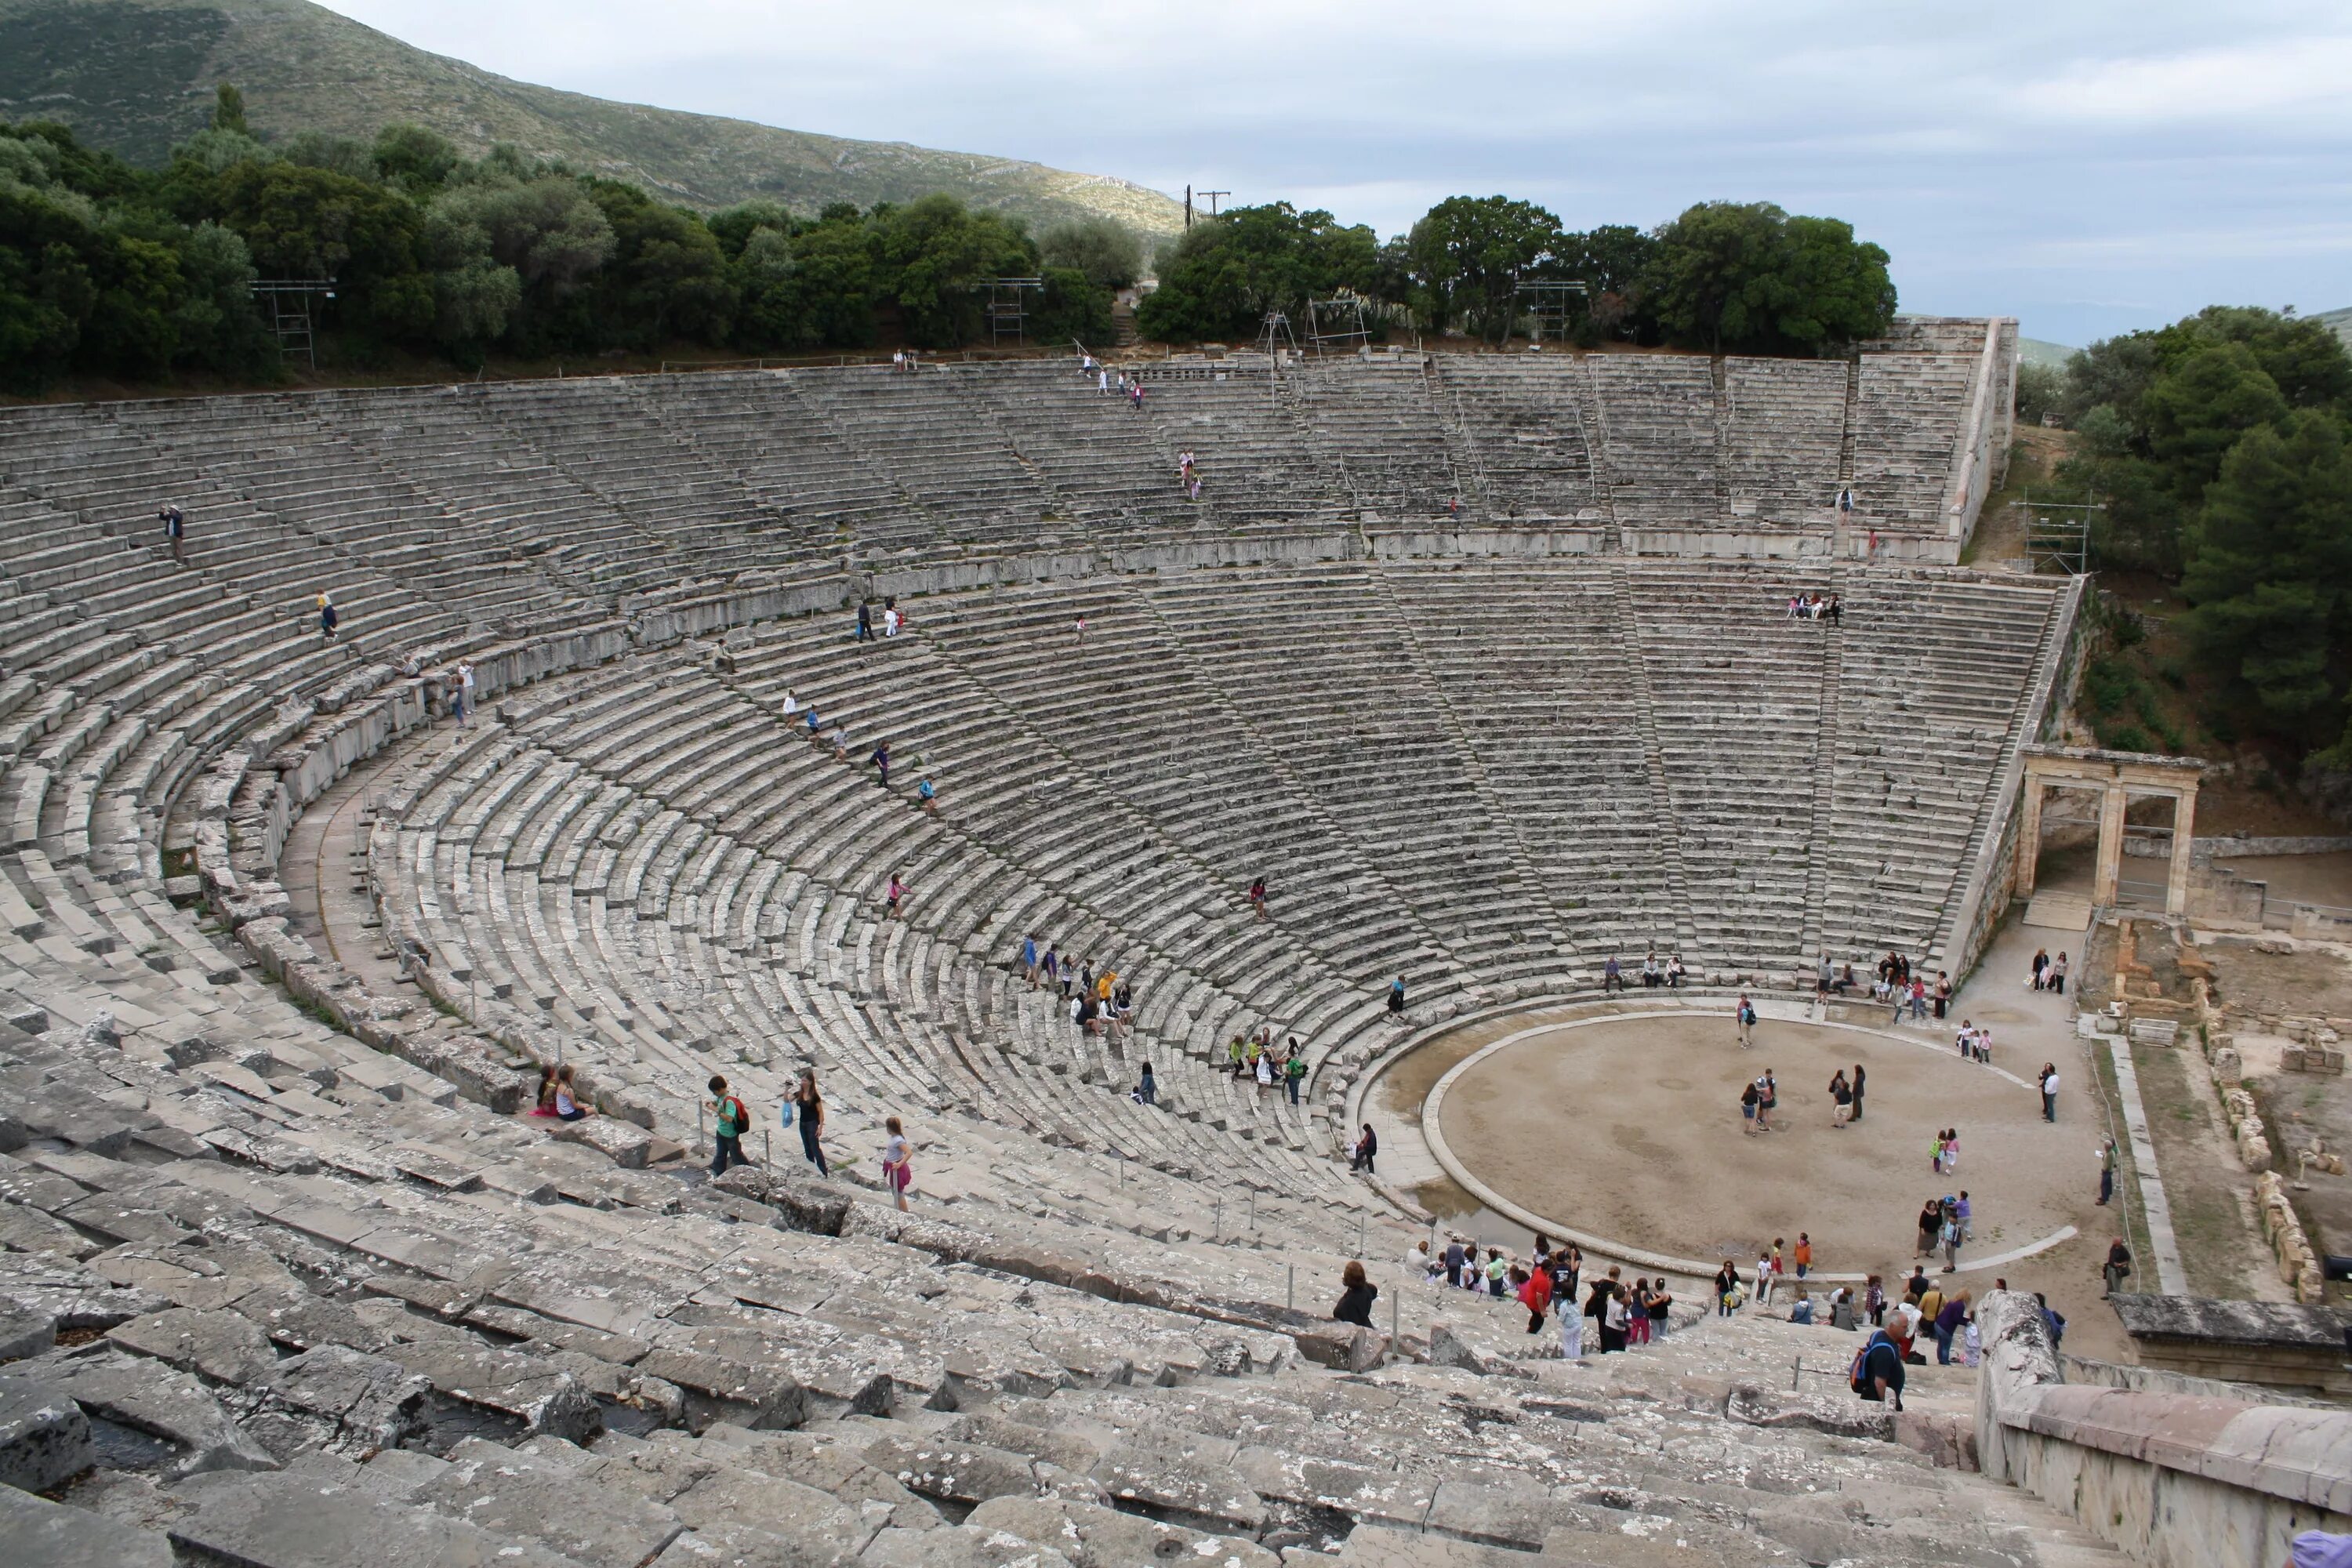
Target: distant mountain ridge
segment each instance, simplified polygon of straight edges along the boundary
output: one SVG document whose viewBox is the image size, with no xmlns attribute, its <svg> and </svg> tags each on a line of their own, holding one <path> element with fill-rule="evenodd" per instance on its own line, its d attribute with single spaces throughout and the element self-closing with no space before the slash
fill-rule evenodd
<svg viewBox="0 0 2352 1568">
<path fill-rule="evenodd" d="M 2319 313 L 2312 318 L 2329 327 L 2346 344 L 2347 349 L 2352 349 L 2352 306 Z"/>
<path fill-rule="evenodd" d="M 88 141 L 144 165 L 160 165 L 173 144 L 205 126 L 216 83 L 232 81 L 244 90 L 249 124 L 267 140 L 309 129 L 365 139 L 396 121 L 427 125 L 477 155 L 501 141 L 595 174 L 633 181 L 669 200 L 706 210 L 760 196 L 807 214 L 836 200 L 868 205 L 945 190 L 974 206 L 1023 216 L 1036 227 L 1078 216 L 1108 216 L 1148 236 L 1171 235 L 1181 226 L 1181 205 L 1165 195 L 1116 177 L 1067 172 L 1018 160 L 839 138 L 590 97 L 509 79 L 415 47 L 304 0 L 0 0 L 0 116 L 62 121 Z"/>
</svg>

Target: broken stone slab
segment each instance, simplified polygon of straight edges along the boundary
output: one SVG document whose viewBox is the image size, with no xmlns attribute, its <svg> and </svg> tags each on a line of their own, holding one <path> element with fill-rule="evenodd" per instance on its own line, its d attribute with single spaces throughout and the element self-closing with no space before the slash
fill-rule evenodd
<svg viewBox="0 0 2352 1568">
<path fill-rule="evenodd" d="M 769 1475 L 799 1482 L 862 1510 L 877 1504 L 887 1510 L 889 1523 L 904 1528 L 932 1528 L 940 1521 L 937 1510 L 866 1459 L 863 1451 L 870 1440 L 870 1430 L 852 1424 L 797 1431 L 756 1432 L 722 1422 L 707 1428 L 697 1442 L 698 1452 Z M 665 1440 L 664 1433 L 653 1436 L 656 1446 Z"/>
<path fill-rule="evenodd" d="M 1851 1437 L 1889 1440 L 1894 1437 L 1893 1411 L 1880 1405 L 1810 1396 L 1740 1384 L 1733 1387 L 1723 1411 L 1727 1419 L 1760 1427 L 1800 1428 Z"/>
<path fill-rule="evenodd" d="M 807 1418 L 807 1394 L 796 1381 L 774 1366 L 750 1366 L 719 1354 L 657 1347 L 634 1364 L 635 1373 L 676 1385 L 684 1394 L 684 1418 L 688 1429 L 698 1434 L 716 1422 L 757 1430 L 799 1427 Z"/>
<path fill-rule="evenodd" d="M 102 1354 L 49 1358 L 39 1363 L 41 1385 L 72 1397 L 88 1413 L 166 1441 L 175 1451 L 166 1473 L 174 1479 L 215 1470 L 266 1470 L 278 1468 L 279 1460 L 240 1429 L 212 1393 L 186 1373 L 119 1351 Z M 10 1380 L 0 1374 L 0 1386 Z"/>
<path fill-rule="evenodd" d="M 244 1384 L 278 1362 L 266 1333 L 249 1320 L 231 1311 L 175 1309 L 134 1319 L 108 1331 L 110 1342 L 217 1384 Z"/>
<path fill-rule="evenodd" d="M 5 1556 L 12 1568 L 173 1568 L 173 1555 L 167 1537 L 141 1530 L 87 1510 L 51 1502 L 12 1486 L 0 1485 L 0 1540 L 6 1541 Z"/>
<path fill-rule="evenodd" d="M 413 1492 L 413 1500 L 442 1515 L 513 1540 L 532 1541 L 588 1568 L 636 1568 L 656 1557 L 685 1528 L 676 1512 L 636 1494 L 578 1479 L 572 1462 L 470 1442 L 451 1456 L 450 1468 Z"/>
<path fill-rule="evenodd" d="M 370 1568 L 581 1568 L 575 1562 L 541 1546 L 354 1489 L 293 1476 L 200 1476 L 175 1486 L 170 1495 L 190 1510 L 170 1521 L 171 1540 L 196 1561 L 234 1563 L 244 1568 L 335 1568 L 363 1563 Z"/>
<path fill-rule="evenodd" d="M 47 1311 L 29 1310 L 11 1303 L 0 1302 L 0 1364 L 44 1353 L 55 1346 L 57 1323 L 55 1317 Z"/>
<path fill-rule="evenodd" d="M 602 1417 L 593 1396 L 570 1373 L 549 1366 L 545 1359 L 494 1348 L 473 1349 L 453 1341 L 435 1340 L 384 1344 L 379 1352 L 429 1380 L 436 1395 L 499 1416 L 520 1436 L 544 1433 L 576 1443 L 586 1441 L 602 1429 Z"/>
<path fill-rule="evenodd" d="M 1212 1534 L 1236 1534 L 1254 1539 L 1265 1526 L 1265 1506 L 1256 1493 L 1232 1467 L 1164 1452 L 1129 1447 L 1117 1450 L 1096 1465 L 1092 1473 L 1121 1508 Z"/>
<path fill-rule="evenodd" d="M 877 1528 L 854 1509 L 810 1486 L 742 1468 L 728 1468 L 708 1476 L 669 1499 L 669 1507 L 688 1528 L 706 1533 L 722 1533 L 729 1524 L 739 1524 L 812 1545 L 821 1543 L 851 1556 L 869 1542 Z"/>
<path fill-rule="evenodd" d="M 1427 1352 L 1429 1365 L 1453 1366 L 1484 1376 L 1489 1370 L 1483 1357 L 1447 1324 L 1440 1322 L 1432 1325 Z"/>
<path fill-rule="evenodd" d="M 556 1123 L 550 1134 L 555 1141 L 584 1146 L 604 1154 L 620 1168 L 633 1170 L 646 1167 L 656 1139 L 634 1123 L 613 1116 L 593 1115 L 575 1121 Z"/>
<path fill-rule="evenodd" d="M 1069 1560 L 1060 1552 L 1004 1531 L 964 1525 L 915 1532 L 894 1528 L 881 1531 L 859 1560 L 866 1568 L 1069 1568 Z"/>
<path fill-rule="evenodd" d="M 1035 1464 L 1026 1455 L 928 1436 L 890 1436 L 880 1438 L 863 1451 L 867 1461 L 917 1495 L 967 1509 L 997 1496 L 1036 1497 L 1044 1491 Z"/>
<path fill-rule="evenodd" d="M 97 1460 L 89 1426 L 82 1408 L 62 1389 L 31 1378 L 0 1378 L 0 1490 L 12 1488 L 26 1491 L 47 1490 L 88 1468 Z"/>
<path fill-rule="evenodd" d="M 271 1365 L 240 1390 L 223 1394 L 224 1402 L 258 1442 L 282 1458 L 306 1453 L 324 1453 L 362 1462 L 418 1435 L 432 1386 L 429 1380 L 394 1361 L 330 1342 Z"/>
<path fill-rule="evenodd" d="M 1234 1536 L 1205 1533 L 1173 1523 L 1065 1499 L 1027 1499 L 1003 1496 L 981 1503 L 964 1521 L 971 1527 L 1006 1532 L 1057 1550 L 1077 1568 L 1129 1568 L 1133 1565 L 1163 1563 L 1213 1564 L 1218 1568 L 1277 1568 L 1283 1559 L 1255 1542 Z"/>
</svg>

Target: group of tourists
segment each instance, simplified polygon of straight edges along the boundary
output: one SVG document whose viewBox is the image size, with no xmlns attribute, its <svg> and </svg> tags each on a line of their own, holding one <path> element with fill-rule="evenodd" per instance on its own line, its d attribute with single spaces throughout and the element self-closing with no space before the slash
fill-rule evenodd
<svg viewBox="0 0 2352 1568">
<path fill-rule="evenodd" d="M 803 702 L 788 686 L 781 696 L 780 711 L 787 727 L 799 719 L 803 735 L 821 752 L 830 751 L 835 761 L 847 764 L 850 761 L 850 739 L 845 725 L 837 721 L 829 727 L 824 724 L 814 701 Z M 875 769 L 881 787 L 887 791 L 893 757 L 890 741 L 886 737 L 879 740 L 866 756 L 866 764 Z M 915 798 L 918 808 L 929 815 L 938 814 L 938 791 L 927 769 L 919 773 Z M 886 617 L 898 612 L 886 609 Z"/>
<path fill-rule="evenodd" d="M 1915 1258 L 1931 1258 L 1940 1252 L 1945 1260 L 1941 1272 L 1956 1273 L 1960 1248 L 1972 1237 L 1972 1207 L 1967 1190 L 1963 1189 L 1955 1194 L 1931 1198 L 1924 1204 L 1918 1218 Z"/>
<path fill-rule="evenodd" d="M 1818 593 L 1802 593 L 1790 595 L 1787 603 L 1787 618 L 1793 620 L 1827 621 L 1835 626 L 1842 626 L 1842 605 L 1840 596 L 1834 594 L 1824 595 Z"/>
<path fill-rule="evenodd" d="M 1653 950 L 1645 955 L 1640 973 L 1641 982 L 1645 989 L 1680 988 L 1686 975 L 1686 970 L 1678 954 L 1670 955 L 1663 963 Z M 1622 991 L 1629 987 L 1618 957 L 1612 954 L 1604 963 L 1602 976 L 1604 995 L 1612 990 Z"/>
<path fill-rule="evenodd" d="M 906 613 L 898 606 L 894 595 L 884 595 L 878 618 L 871 597 L 861 596 L 856 609 L 856 625 L 851 640 L 862 643 L 877 640 L 877 620 L 880 625 L 879 637 L 886 639 L 898 637 L 908 623 Z"/>
<path fill-rule="evenodd" d="M 1267 1089 L 1286 1088 L 1290 1104 L 1299 1103 L 1299 1090 L 1308 1070 L 1297 1036 L 1289 1036 L 1285 1046 L 1277 1047 L 1271 1026 L 1261 1026 L 1256 1032 L 1238 1031 L 1227 1040 L 1227 1071 L 1236 1080 L 1255 1082 L 1261 1100 Z"/>
<path fill-rule="evenodd" d="M 1202 483 L 1193 454 L 1188 449 L 1178 452 L 1180 483 L 1185 489 L 1189 500 L 1197 501 L 1200 497 Z"/>
<path fill-rule="evenodd" d="M 2063 994 L 2068 966 L 2068 954 L 2062 950 L 2053 960 L 2045 949 L 2037 949 L 2032 961 L 2029 984 L 2031 989 L 2038 992 L 2044 991 L 2056 994 Z"/>
<path fill-rule="evenodd" d="M 1049 941 L 1041 950 L 1037 933 L 1030 932 L 1023 941 L 1017 963 L 1024 982 L 1033 988 L 1058 994 L 1072 1023 L 1089 1035 L 1108 1034 L 1114 1040 L 1124 1039 L 1133 1026 L 1135 1008 L 1132 984 L 1107 963 L 1098 973 L 1090 958 L 1081 957 L 1074 963 Z"/>
<path fill-rule="evenodd" d="M 1579 1304 L 1584 1268 L 1583 1254 L 1574 1242 L 1555 1247 L 1541 1234 L 1534 1237 L 1532 1255 L 1525 1264 L 1498 1246 L 1481 1249 L 1474 1239 L 1454 1233 L 1442 1252 L 1433 1252 L 1430 1241 L 1419 1241 L 1406 1255 L 1403 1265 L 1409 1279 L 1500 1300 L 1514 1299 L 1528 1310 L 1528 1335 L 1541 1334 L 1547 1318 L 1557 1312 L 1561 1356 L 1571 1361 L 1583 1357 L 1587 1322 L 1592 1323 L 1599 1353 L 1619 1352 L 1665 1338 L 1674 1298 L 1665 1278 L 1643 1276 L 1626 1285 L 1617 1266 L 1611 1266 Z M 1351 1279 L 1361 1264 L 1349 1264 Z"/>
</svg>

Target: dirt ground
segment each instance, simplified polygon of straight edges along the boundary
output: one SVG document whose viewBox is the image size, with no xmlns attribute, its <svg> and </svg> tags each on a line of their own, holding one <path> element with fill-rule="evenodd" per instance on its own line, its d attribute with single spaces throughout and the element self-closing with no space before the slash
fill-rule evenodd
<svg viewBox="0 0 2352 1568">
<path fill-rule="evenodd" d="M 1912 1038 L 1765 1020 L 1753 1050 L 1739 1050 L 1724 1018 L 1675 1018 L 1604 1022 L 1546 1033 L 1504 1049 L 1455 1081 L 1442 1110 L 1444 1134 L 1463 1164 L 1498 1191 L 1580 1230 L 1687 1258 L 1751 1259 L 1774 1237 L 1811 1233 L 1823 1271 L 1895 1273 L 1909 1267 L 1919 1208 L 1928 1197 L 1969 1191 L 1977 1237 L 1962 1260 L 2011 1251 L 2076 1220 L 2076 1206 L 2095 1195 L 2095 1146 L 2086 1127 L 2043 1124 L 2029 1075 L 2023 1083 L 1960 1059 L 1940 1036 Z M 1826 1085 L 1835 1068 L 1868 1065 L 1864 1122 L 1841 1130 L 1832 1125 Z M 1744 1135 L 1738 1103 L 1742 1084 L 1769 1067 L 1781 1089 L 1772 1132 Z M 1931 1134 L 1946 1125 L 1960 1129 L 1960 1171 L 1939 1178 L 1930 1168 Z"/>
<path fill-rule="evenodd" d="M 2266 882 L 2271 903 L 2305 903 L 2352 908 L 2352 853 L 2217 858 L 2215 864 L 2248 879 Z"/>
</svg>

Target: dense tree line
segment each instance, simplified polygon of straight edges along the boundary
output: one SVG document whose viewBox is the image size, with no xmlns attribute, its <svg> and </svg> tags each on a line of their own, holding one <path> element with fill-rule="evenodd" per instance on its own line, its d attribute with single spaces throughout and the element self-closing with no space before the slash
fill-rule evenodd
<svg viewBox="0 0 2352 1568">
<path fill-rule="evenodd" d="M 1381 323 L 1469 332 L 1493 341 L 1528 326 L 1521 284 L 1546 281 L 1581 286 L 1569 296 L 1568 331 L 1587 347 L 1607 340 L 1673 343 L 1716 352 L 1820 353 L 1885 331 L 1897 302 L 1883 248 L 1855 239 L 1851 226 L 1836 219 L 1794 216 L 1769 204 L 1702 203 L 1651 232 L 1617 225 L 1575 233 L 1542 206 L 1501 196 L 1447 198 L 1404 233 L 1382 245 L 1370 227 L 1341 226 L 1330 213 L 1279 204 L 1239 208 L 1193 226 L 1159 259 L 1159 289 L 1143 301 L 1138 319 L 1147 335 L 1177 341 L 1255 339 L 1267 312 L 1279 310 L 1302 325 L 1307 300 L 1354 294 Z"/>
<path fill-rule="evenodd" d="M 1139 246 L 1115 224 L 1075 224 L 1034 238 L 1016 222 L 939 195 L 862 212 L 844 204 L 806 217 L 760 201 L 704 216 L 641 190 L 499 148 L 475 161 L 432 131 L 394 125 L 370 142 L 310 133 L 266 145 L 250 135 L 236 89 L 223 88 L 210 127 L 176 149 L 166 169 L 146 172 L 80 145 L 65 127 L 37 122 L 0 127 L 0 376 L 20 392 L 76 373 L 151 381 L 187 368 L 247 380 L 269 375 L 277 355 L 248 292 L 255 279 L 333 279 L 325 321 L 341 355 L 362 364 L 394 348 L 477 366 L 491 351 L 536 357 L 692 343 L 753 353 L 871 346 L 890 316 L 907 343 L 943 349 L 976 341 L 983 330 L 986 279 L 1010 275 L 1043 279 L 1028 307 L 1032 341 L 1108 340 L 1111 293 L 1141 270 Z"/>
<path fill-rule="evenodd" d="M 2220 739 L 2271 740 L 2334 769 L 2352 768 L 2352 732 L 2346 724 L 2352 645 L 2352 357 L 2324 324 L 2263 310 L 2215 306 L 2168 327 L 2104 341 L 2072 357 L 2053 397 L 2053 410 L 2078 434 L 2075 452 L 2059 469 L 2060 479 L 2107 507 L 2093 542 L 2100 564 L 2143 569 L 2177 583 L 2188 605 L 2189 649 L 2217 691 L 2203 718 Z"/>
</svg>

